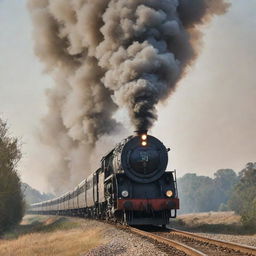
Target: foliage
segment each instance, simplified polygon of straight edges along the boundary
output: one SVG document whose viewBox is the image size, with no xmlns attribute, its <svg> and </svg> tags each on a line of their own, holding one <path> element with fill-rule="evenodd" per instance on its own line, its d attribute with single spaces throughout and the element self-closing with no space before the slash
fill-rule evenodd
<svg viewBox="0 0 256 256">
<path fill-rule="evenodd" d="M 232 169 L 221 169 L 216 172 L 213 179 L 205 176 L 199 176 L 190 173 L 185 175 L 178 180 L 179 195 L 181 203 L 181 209 L 180 213 L 209 212 L 207 211 L 224 211 L 233 210 L 241 216 L 242 223 L 248 228 L 248 227 L 252 229 L 256 227 L 256 163 L 248 163 L 244 169 L 240 172 L 238 176 L 236 174 Z"/>
<path fill-rule="evenodd" d="M 218 210 L 221 211 L 225 211 L 230 210 L 230 209 L 227 204 L 228 201 L 231 195 L 233 189 L 235 185 L 238 181 L 238 177 L 234 170 L 230 169 L 221 169 L 214 173 L 214 177 L 215 193 L 215 202 L 217 207 L 218 205 Z"/>
<path fill-rule="evenodd" d="M 8 133 L 7 124 L 0 119 L 0 234 L 14 225 L 18 223 L 21 219 L 23 215 L 24 211 L 24 206 L 23 197 L 20 184 L 20 180 L 17 174 L 16 168 L 19 161 L 21 157 L 21 153 L 19 147 L 17 139 L 9 136 Z"/>
<path fill-rule="evenodd" d="M 234 210 L 237 214 L 241 215 L 243 224 L 246 226 L 251 227 L 256 227 L 256 163 L 248 163 L 244 169 L 239 173 L 239 180 L 238 184 L 234 187 L 231 198 L 229 201 L 230 208 Z"/>
<path fill-rule="evenodd" d="M 179 198 L 180 196 L 181 208 L 180 213 L 206 212 L 211 211 L 224 210 L 228 210 L 227 203 L 228 200 L 233 187 L 237 182 L 238 177 L 234 171 L 230 169 L 222 169 L 217 171 L 214 175 L 214 179 L 206 176 L 198 176 L 193 173 L 188 173 L 178 180 Z"/>
</svg>

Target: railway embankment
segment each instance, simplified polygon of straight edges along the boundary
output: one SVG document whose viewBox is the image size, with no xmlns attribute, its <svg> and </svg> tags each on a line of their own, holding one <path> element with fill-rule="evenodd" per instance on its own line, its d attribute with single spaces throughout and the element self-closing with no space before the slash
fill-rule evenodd
<svg viewBox="0 0 256 256">
<path fill-rule="evenodd" d="M 142 238 L 123 229 L 119 229 L 112 225 L 97 221 L 78 218 L 71 218 L 67 217 L 27 215 L 23 220 L 20 226 L 15 230 L 7 234 L 0 239 L 0 255 L 11 256 L 30 256 L 34 255 L 41 256 L 79 256 L 134 255 L 144 255 L 151 256 L 159 255 L 164 256 L 169 254 L 158 244 L 153 243 Z"/>
</svg>

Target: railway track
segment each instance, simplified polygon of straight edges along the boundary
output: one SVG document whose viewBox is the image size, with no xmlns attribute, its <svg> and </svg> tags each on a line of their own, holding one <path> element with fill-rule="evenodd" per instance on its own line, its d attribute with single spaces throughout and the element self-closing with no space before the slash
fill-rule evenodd
<svg viewBox="0 0 256 256">
<path fill-rule="evenodd" d="M 256 248 L 248 246 L 217 240 L 208 238 L 191 233 L 178 230 L 174 229 L 169 230 L 167 229 L 163 230 L 163 229 L 152 228 L 148 230 L 129 227 L 130 231 L 144 237 L 158 242 L 159 243 L 164 244 L 166 248 L 170 247 L 170 255 L 183 255 L 200 256 L 204 255 L 213 256 L 256 256 Z M 178 251 L 182 254 L 174 254 L 173 249 Z"/>
<path fill-rule="evenodd" d="M 144 237 L 148 239 L 153 240 L 166 246 L 166 248 L 170 247 L 170 252 L 169 250 L 170 255 L 178 255 L 185 256 L 189 255 L 194 256 L 205 256 L 207 255 L 191 247 L 176 241 L 174 241 L 170 239 L 157 234 L 155 234 L 151 232 L 149 232 L 136 228 L 129 227 L 129 230 L 134 233 Z M 164 250 L 167 252 L 168 252 L 166 249 Z M 177 251 L 179 252 L 175 252 L 175 250 Z"/>
</svg>

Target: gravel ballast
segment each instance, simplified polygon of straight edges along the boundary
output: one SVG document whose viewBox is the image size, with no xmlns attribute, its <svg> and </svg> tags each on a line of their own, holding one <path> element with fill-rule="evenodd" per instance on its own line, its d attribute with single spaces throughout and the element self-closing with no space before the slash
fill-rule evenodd
<svg viewBox="0 0 256 256">
<path fill-rule="evenodd" d="M 231 242 L 235 243 L 242 244 L 255 247 L 256 249 L 256 235 L 237 235 L 223 234 L 219 234 L 201 233 L 196 233 L 196 234 L 210 238 L 224 241 Z"/>
<path fill-rule="evenodd" d="M 132 233 L 125 229 L 116 228 L 115 226 L 108 224 L 91 220 L 86 220 L 84 225 L 88 227 L 92 225 L 95 227 L 101 226 L 102 230 L 102 235 L 104 239 L 104 243 L 101 245 L 91 250 L 87 253 L 82 256 L 116 256 L 114 255 L 123 256 L 133 255 L 140 256 L 166 256 L 168 255 L 183 256 L 187 255 L 172 248 L 168 248 L 160 244 L 153 241 L 149 241 L 144 238 Z"/>
</svg>

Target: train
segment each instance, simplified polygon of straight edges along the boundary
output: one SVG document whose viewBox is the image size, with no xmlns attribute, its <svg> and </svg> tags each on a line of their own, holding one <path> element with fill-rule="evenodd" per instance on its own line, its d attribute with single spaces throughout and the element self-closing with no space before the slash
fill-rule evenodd
<svg viewBox="0 0 256 256">
<path fill-rule="evenodd" d="M 107 220 L 121 223 L 127 225 L 158 225 L 165 226 L 169 224 L 170 218 L 175 218 L 179 207 L 179 202 L 176 177 L 176 171 L 166 171 L 168 160 L 168 153 L 170 150 L 157 138 L 148 134 L 147 131 L 137 131 L 135 134 L 130 136 L 119 143 L 109 152 L 103 157 L 99 168 L 72 190 L 61 196 L 54 199 L 30 205 L 28 212 L 34 214 L 64 215 Z"/>
</svg>

